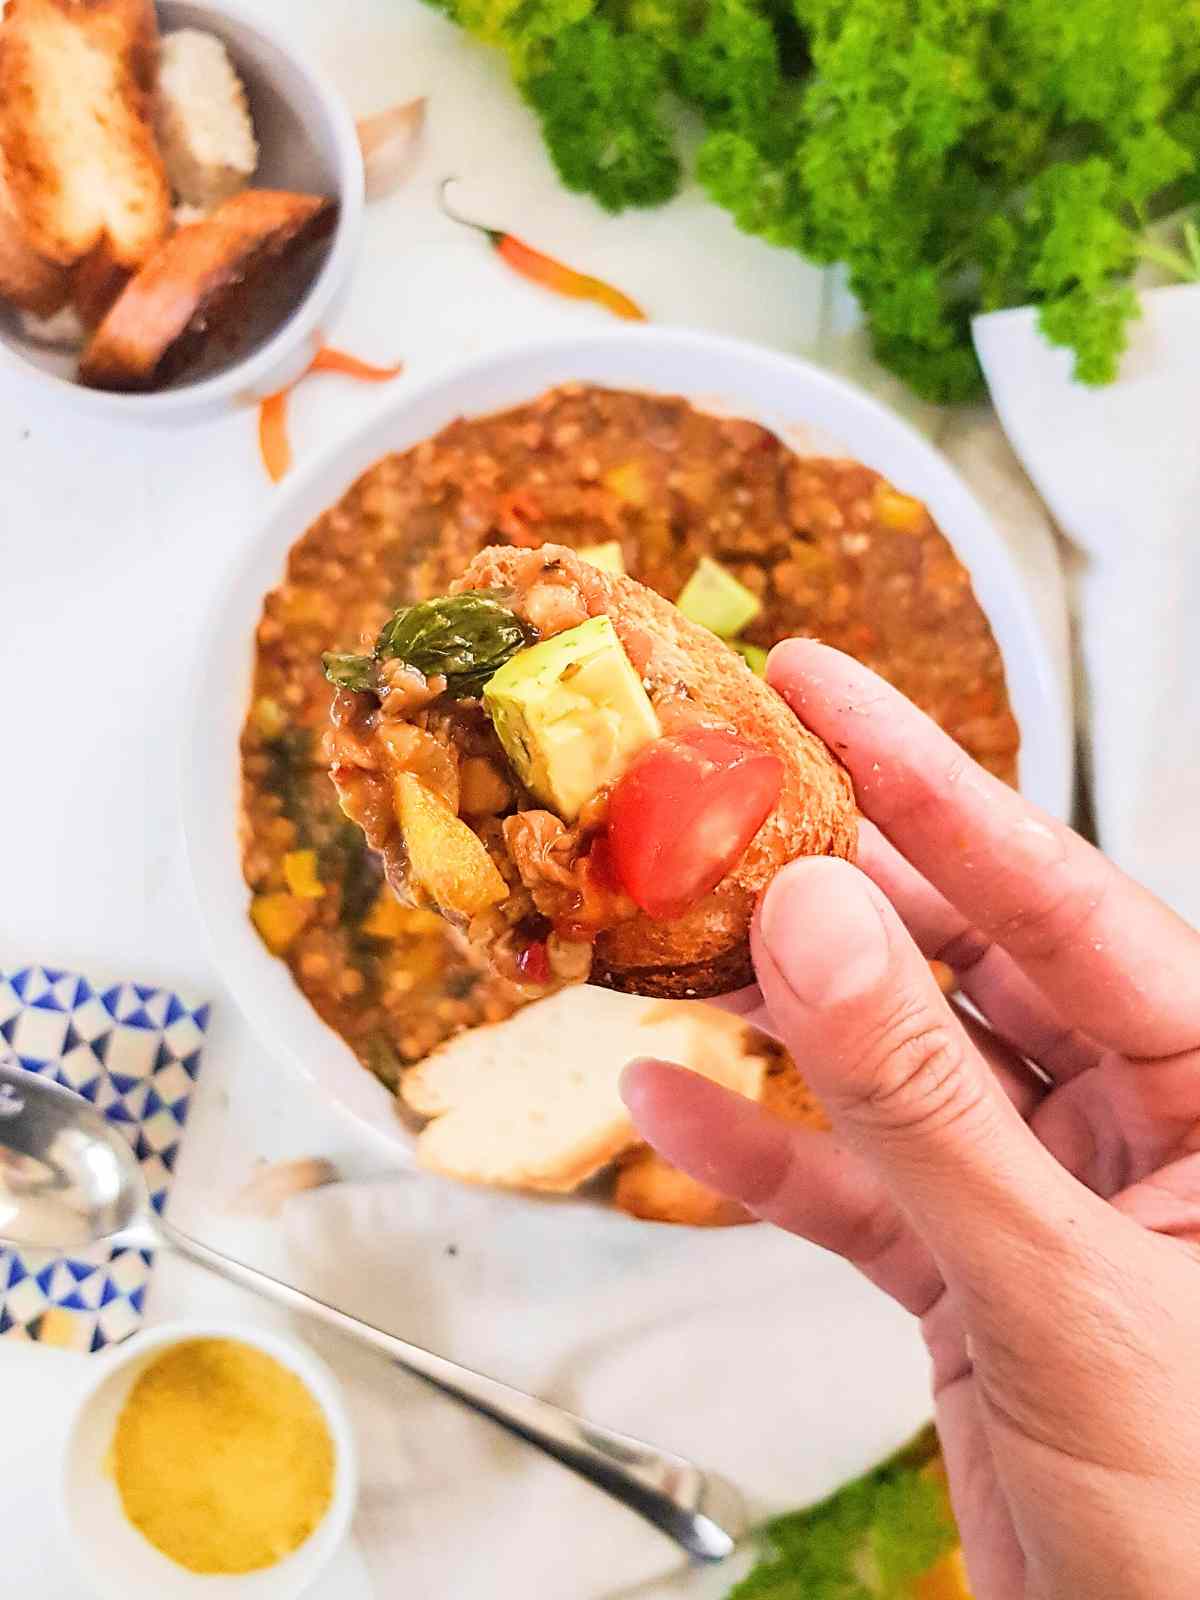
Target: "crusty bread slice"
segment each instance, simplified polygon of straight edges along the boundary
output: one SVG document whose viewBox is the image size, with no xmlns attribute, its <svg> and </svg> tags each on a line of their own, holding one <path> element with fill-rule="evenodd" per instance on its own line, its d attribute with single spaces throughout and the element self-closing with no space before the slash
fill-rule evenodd
<svg viewBox="0 0 1200 1600">
<path fill-rule="evenodd" d="M 106 237 L 74 268 L 72 300 L 74 308 L 86 330 L 93 331 L 104 318 L 130 279 L 131 273 L 113 258 Z"/>
<path fill-rule="evenodd" d="M 152 0 L 10 0 L 0 32 L 0 146 L 14 203 L 31 247 L 63 267 L 75 263 L 106 239 L 115 262 L 131 270 L 141 264 L 170 229 L 170 188 L 150 123 L 150 96 L 156 67 L 157 27 Z"/>
<path fill-rule="evenodd" d="M 612 997 L 576 989 L 527 1008 L 505 1022 L 475 1030 L 453 1041 L 402 1074 L 401 1095 L 409 1109 L 430 1121 L 418 1137 L 417 1150 L 421 1165 L 462 1181 L 551 1192 L 571 1192 L 639 1140 L 619 1094 L 618 1081 L 624 1063 L 637 1049 L 636 1006 L 631 1018 Z"/>
<path fill-rule="evenodd" d="M 700 1228 L 712 1228 L 745 1225 L 756 1220 L 741 1204 L 726 1198 L 670 1164 L 651 1147 L 641 1147 L 621 1159 L 614 1186 L 614 1202 L 619 1209 L 639 1219 Z"/>
<path fill-rule="evenodd" d="M 408 1109 L 429 1121 L 418 1137 L 417 1152 L 423 1166 L 463 1181 L 562 1194 L 574 1190 L 640 1141 L 617 1088 L 626 1061 L 647 1051 L 648 1035 L 643 1023 L 644 1009 L 625 997 L 577 987 L 528 1007 L 507 1021 L 464 1034 L 402 1074 L 400 1095 Z M 667 1017 L 651 1037 L 660 1051 L 755 1099 L 761 1091 L 766 1061 L 742 1048 L 699 1048 L 696 1018 Z"/>
<path fill-rule="evenodd" d="M 0 160 L 0 298 L 38 317 L 51 317 L 65 306 L 71 294 L 71 276 L 68 270 L 40 255 L 29 243 L 8 191 Z"/>
<path fill-rule="evenodd" d="M 246 187 L 257 166 L 259 154 L 244 86 L 222 40 L 210 33 L 190 28 L 167 33 L 162 39 L 154 124 L 172 188 L 178 201 L 206 212 Z"/>
<path fill-rule="evenodd" d="M 687 619 L 674 605 L 629 577 L 606 574 L 565 547 L 545 545 L 535 550 L 489 546 L 473 560 L 455 588 L 524 591 L 549 562 L 573 582 L 591 615 L 607 614 L 623 643 L 641 659 L 650 643 L 642 674 L 652 701 L 685 691 L 698 709 L 781 759 L 785 775 L 780 800 L 733 871 L 700 904 L 674 922 L 656 922 L 643 915 L 602 934 L 596 942 L 591 983 L 654 998 L 704 998 L 731 991 L 753 981 L 747 935 L 755 901 L 777 870 L 797 856 L 826 854 L 853 859 L 857 838 L 857 815 L 850 778 L 819 738 L 807 730 L 772 688 L 750 671 L 741 657 L 709 631 Z"/>
<path fill-rule="evenodd" d="M 199 339 L 228 317 L 241 291 L 253 291 L 270 269 L 334 226 L 334 203 L 320 196 L 257 189 L 244 191 L 224 202 L 206 219 L 183 228 L 163 244 L 129 282 L 96 331 L 81 360 L 80 380 L 91 387 L 128 391 L 153 389 L 185 366 Z"/>
</svg>

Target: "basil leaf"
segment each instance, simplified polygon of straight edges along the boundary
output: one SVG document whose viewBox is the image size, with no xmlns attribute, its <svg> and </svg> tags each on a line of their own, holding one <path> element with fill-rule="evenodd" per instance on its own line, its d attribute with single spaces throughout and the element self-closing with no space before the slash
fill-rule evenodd
<svg viewBox="0 0 1200 1600">
<path fill-rule="evenodd" d="M 378 670 L 376 660 L 370 656 L 350 653 L 326 652 L 321 656 L 325 677 L 338 687 L 357 691 L 378 692 Z"/>
<path fill-rule="evenodd" d="M 422 672 L 426 678 L 444 674 L 448 693 L 457 699 L 478 695 L 497 670 L 535 636 L 493 592 L 471 591 L 415 604 L 397 611 L 380 633 L 375 652 L 379 659 L 398 659 Z"/>
</svg>

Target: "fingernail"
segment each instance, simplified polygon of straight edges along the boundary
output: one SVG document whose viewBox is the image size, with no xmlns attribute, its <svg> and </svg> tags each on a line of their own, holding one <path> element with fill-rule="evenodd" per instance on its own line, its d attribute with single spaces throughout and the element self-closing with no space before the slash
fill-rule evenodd
<svg viewBox="0 0 1200 1600">
<path fill-rule="evenodd" d="M 887 930 L 866 878 L 848 863 L 824 858 L 797 860 L 778 874 L 766 891 L 759 914 L 759 926 L 767 950 L 791 990 L 802 1003 L 815 1007 L 837 1006 L 876 989 L 885 978 L 891 961 Z"/>
</svg>

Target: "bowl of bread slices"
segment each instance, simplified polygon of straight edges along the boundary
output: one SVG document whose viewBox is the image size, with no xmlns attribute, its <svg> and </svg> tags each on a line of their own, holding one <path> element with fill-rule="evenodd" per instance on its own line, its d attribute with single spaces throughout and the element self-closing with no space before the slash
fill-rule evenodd
<svg viewBox="0 0 1200 1600">
<path fill-rule="evenodd" d="M 0 23 L 0 378 L 23 379 L 99 412 L 151 421 L 189 421 L 260 399 L 292 382 L 307 365 L 350 271 L 360 230 L 363 194 L 362 157 L 352 119 L 334 90 L 283 41 L 229 5 L 175 0 L 9 0 Z"/>
</svg>

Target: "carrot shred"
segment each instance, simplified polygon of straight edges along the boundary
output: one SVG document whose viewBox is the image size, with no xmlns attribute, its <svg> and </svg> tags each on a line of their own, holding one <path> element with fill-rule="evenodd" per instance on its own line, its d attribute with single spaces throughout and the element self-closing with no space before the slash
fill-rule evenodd
<svg viewBox="0 0 1200 1600">
<path fill-rule="evenodd" d="M 399 375 L 403 370 L 403 363 L 386 366 L 374 365 L 348 353 L 329 346 L 323 346 L 317 350 L 307 372 L 332 372 L 369 382 L 387 381 Z"/>
<path fill-rule="evenodd" d="M 287 425 L 287 401 L 291 391 L 311 373 L 332 372 L 366 382 L 380 382 L 392 379 L 403 371 L 403 363 L 385 367 L 372 364 L 334 347 L 320 346 L 306 369 L 292 385 L 265 398 L 259 406 L 259 434 L 260 452 L 267 472 L 273 482 L 278 483 L 290 470 L 293 460 Z"/>
<path fill-rule="evenodd" d="M 284 389 L 264 398 L 259 407 L 259 440 L 261 456 L 268 475 L 274 483 L 280 482 L 290 469 L 293 460 L 287 426 L 287 402 L 291 390 Z"/>
</svg>

